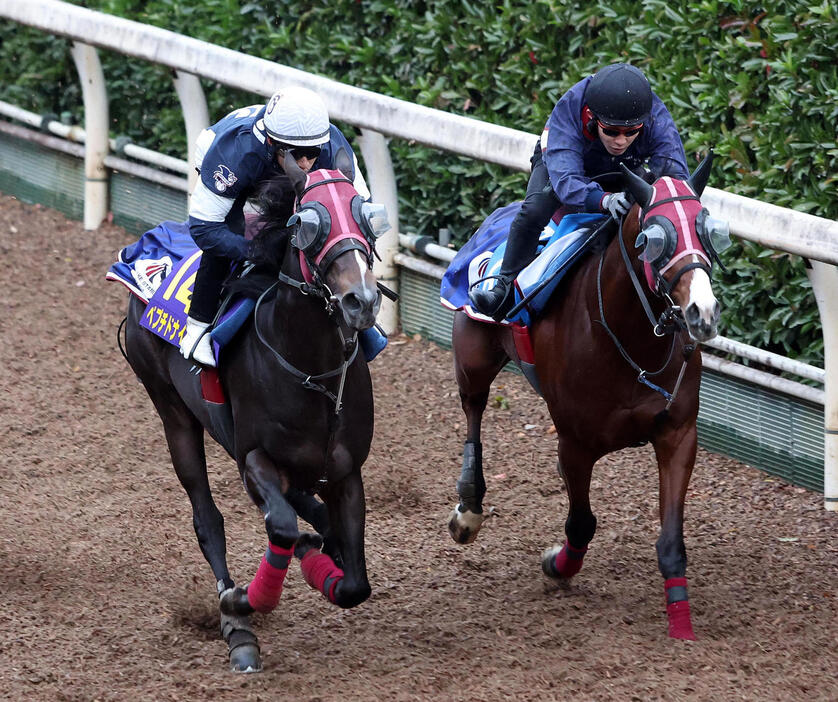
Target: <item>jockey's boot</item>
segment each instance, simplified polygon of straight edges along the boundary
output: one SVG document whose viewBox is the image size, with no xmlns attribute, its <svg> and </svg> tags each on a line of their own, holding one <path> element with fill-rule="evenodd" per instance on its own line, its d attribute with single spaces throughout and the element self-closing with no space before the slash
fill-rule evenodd
<svg viewBox="0 0 838 702">
<path fill-rule="evenodd" d="M 180 352 L 187 360 L 191 359 L 204 366 L 216 367 L 209 331 L 209 324 L 187 316 L 186 330 L 180 342 Z"/>
<path fill-rule="evenodd" d="M 496 280 L 494 287 L 488 290 L 473 288 L 468 294 L 473 307 L 479 312 L 498 321 L 502 321 L 507 313 L 512 307 L 515 299 L 513 282 L 516 275 L 507 275 L 502 273 Z"/>
</svg>

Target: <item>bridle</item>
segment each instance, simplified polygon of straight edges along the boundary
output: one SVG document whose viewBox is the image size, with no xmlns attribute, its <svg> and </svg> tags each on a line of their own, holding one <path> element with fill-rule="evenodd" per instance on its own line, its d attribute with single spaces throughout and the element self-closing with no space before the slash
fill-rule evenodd
<svg viewBox="0 0 838 702">
<path fill-rule="evenodd" d="M 372 260 L 375 250 L 373 236 L 367 236 L 362 232 L 360 223 L 356 222 L 356 231 L 332 234 L 331 217 L 327 208 L 320 201 L 309 198 L 308 202 L 302 202 L 305 196 L 316 188 L 337 183 L 353 183 L 343 176 L 325 178 L 307 185 L 298 195 L 297 221 L 301 206 L 316 210 L 320 225 L 305 247 L 300 239 L 301 226 L 291 238 L 292 250 L 298 253 L 303 281 L 280 271 L 276 281 L 258 297 L 254 312 L 254 324 L 257 337 L 264 346 L 269 349 L 284 370 L 299 380 L 304 388 L 324 394 L 335 406 L 333 416 L 339 415 L 342 408 L 342 398 L 348 369 L 357 356 L 359 344 L 357 330 L 348 339 L 338 318 L 339 301 L 325 281 L 326 272 L 339 256 L 349 251 L 358 250 L 366 257 L 368 269 L 372 270 Z M 314 374 L 300 370 L 286 359 L 265 337 L 259 325 L 258 311 L 266 296 L 281 283 L 296 289 L 299 293 L 323 300 L 328 317 L 335 323 L 343 356 L 342 364 L 328 371 Z M 338 390 L 334 393 L 325 387 L 321 382 L 340 375 Z M 347 220 L 345 211 L 338 214 Z M 322 231 L 327 223 L 329 228 Z"/>
<path fill-rule="evenodd" d="M 675 400 L 689 360 L 695 348 L 695 344 L 687 343 L 683 344 L 683 362 L 673 389 L 671 393 L 648 379 L 664 372 L 673 358 L 676 341 L 676 334 L 687 330 L 681 309 L 670 296 L 671 288 L 664 291 L 662 295 L 666 302 L 666 307 L 656 321 L 647 297 L 637 276 L 626 248 L 623 236 L 623 218 L 619 218 L 617 237 L 619 241 L 621 256 L 627 272 L 656 337 L 671 335 L 671 341 L 667 355 L 661 367 L 654 371 L 645 370 L 633 360 L 606 321 L 603 303 L 601 277 L 606 251 L 602 251 L 597 272 L 597 295 L 600 318 L 598 321 L 609 335 L 621 355 L 634 370 L 638 372 L 637 381 L 660 393 L 667 401 L 664 412 L 668 411 L 670 406 Z"/>
</svg>

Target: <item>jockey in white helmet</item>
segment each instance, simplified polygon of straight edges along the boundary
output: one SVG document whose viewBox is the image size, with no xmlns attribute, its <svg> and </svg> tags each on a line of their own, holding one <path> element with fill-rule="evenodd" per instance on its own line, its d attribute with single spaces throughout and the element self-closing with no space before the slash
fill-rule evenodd
<svg viewBox="0 0 838 702">
<path fill-rule="evenodd" d="M 330 123 L 327 109 L 321 97 L 307 88 L 290 86 L 276 92 L 265 105 L 254 105 L 235 110 L 198 136 L 195 163 L 200 179 L 191 197 L 188 221 L 191 235 L 203 252 L 194 284 L 186 327 L 180 345 L 181 354 L 205 366 L 216 366 L 208 332 L 218 309 L 222 285 L 233 264 L 248 258 L 249 243 L 244 237 L 245 220 L 242 208 L 262 183 L 284 172 L 279 164 L 289 150 L 303 171 L 321 168 L 334 168 L 334 157 L 341 148 L 353 157 L 354 172 L 347 174 L 363 198 L 369 199 L 369 193 L 351 146 L 339 129 Z"/>
</svg>

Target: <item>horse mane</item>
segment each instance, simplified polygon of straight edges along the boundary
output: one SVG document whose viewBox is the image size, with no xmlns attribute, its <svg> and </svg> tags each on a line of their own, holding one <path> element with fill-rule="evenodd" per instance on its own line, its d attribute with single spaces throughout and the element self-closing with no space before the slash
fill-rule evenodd
<svg viewBox="0 0 838 702">
<path fill-rule="evenodd" d="M 256 195 L 255 204 L 260 213 L 254 223 L 255 235 L 250 242 L 248 260 L 255 266 L 247 276 L 230 280 L 225 287 L 227 291 L 248 296 L 257 297 L 275 282 L 285 257 L 292 231 L 286 224 L 294 209 L 295 193 L 287 176 L 283 173 L 274 177 L 263 183 Z"/>
</svg>

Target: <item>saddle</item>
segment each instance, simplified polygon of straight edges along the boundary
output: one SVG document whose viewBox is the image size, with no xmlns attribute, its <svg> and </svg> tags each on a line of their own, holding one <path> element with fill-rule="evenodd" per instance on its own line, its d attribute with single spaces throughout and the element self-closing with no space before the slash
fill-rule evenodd
<svg viewBox="0 0 838 702">
<path fill-rule="evenodd" d="M 509 232 L 509 226 L 521 207 L 521 202 L 516 202 L 492 212 L 450 263 L 441 283 L 440 294 L 441 303 L 449 309 L 462 311 L 475 321 L 510 326 L 518 358 L 516 362 L 535 390 L 541 394 L 534 366 L 534 356 L 529 331 L 532 319 L 544 309 L 562 279 L 589 242 L 591 232 L 606 219 L 605 215 L 558 211 L 540 234 L 536 258 L 517 277 L 514 284 L 515 305 L 519 310 L 499 323 L 471 308 L 468 292 L 474 286 L 491 287 L 500 272 Z"/>
</svg>

